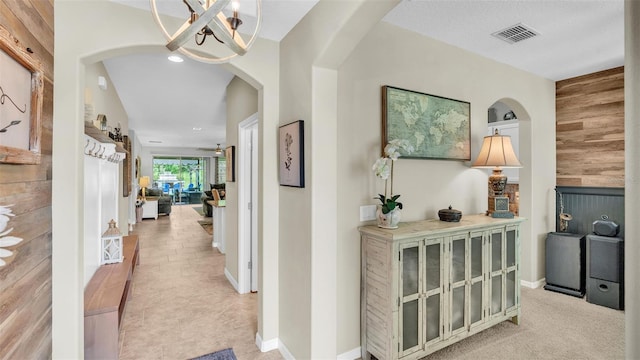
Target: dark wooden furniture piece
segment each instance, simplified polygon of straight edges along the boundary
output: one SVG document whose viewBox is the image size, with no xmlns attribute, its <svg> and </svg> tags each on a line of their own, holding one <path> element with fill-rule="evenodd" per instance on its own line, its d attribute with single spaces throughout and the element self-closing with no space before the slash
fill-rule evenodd
<svg viewBox="0 0 640 360">
<path fill-rule="evenodd" d="M 111 264 L 100 266 L 86 287 L 84 295 L 84 335 L 85 359 L 117 359 L 119 347 L 119 329 L 122 319 L 135 267 L 139 264 L 139 244 L 137 235 L 124 236 L 124 259 L 122 263 Z"/>
</svg>

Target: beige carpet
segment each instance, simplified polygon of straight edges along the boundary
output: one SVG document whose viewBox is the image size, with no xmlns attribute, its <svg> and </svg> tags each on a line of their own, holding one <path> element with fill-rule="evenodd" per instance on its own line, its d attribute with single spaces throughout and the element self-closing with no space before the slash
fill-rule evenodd
<svg viewBox="0 0 640 360">
<path fill-rule="evenodd" d="M 521 293 L 522 308 L 520 325 L 504 322 L 462 341 L 428 356 L 428 360 L 441 359 L 595 359 L 624 359 L 624 312 L 589 303 L 582 299 L 541 289 L 522 288 Z"/>
</svg>

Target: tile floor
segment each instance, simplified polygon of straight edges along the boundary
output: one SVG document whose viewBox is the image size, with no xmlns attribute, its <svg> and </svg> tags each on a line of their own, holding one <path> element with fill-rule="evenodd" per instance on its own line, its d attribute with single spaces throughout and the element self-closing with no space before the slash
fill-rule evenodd
<svg viewBox="0 0 640 360">
<path fill-rule="evenodd" d="M 120 359 L 188 359 L 231 347 L 239 360 L 246 359 L 283 359 L 277 350 L 262 354 L 254 343 L 257 330 L 257 294 L 238 295 L 224 275 L 225 257 L 216 249 L 211 247 L 211 236 L 196 222 L 203 217 L 193 210 L 194 205 L 172 206 L 171 216 L 161 215 L 157 220 L 147 219 L 136 225 L 133 233 L 139 235 L 140 247 L 140 263 L 135 272 L 130 295 L 121 329 L 121 342 Z"/>
</svg>

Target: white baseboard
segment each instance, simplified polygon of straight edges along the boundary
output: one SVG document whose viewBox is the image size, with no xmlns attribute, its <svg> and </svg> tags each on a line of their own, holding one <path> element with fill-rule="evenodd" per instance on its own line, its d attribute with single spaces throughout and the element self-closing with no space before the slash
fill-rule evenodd
<svg viewBox="0 0 640 360">
<path fill-rule="evenodd" d="M 256 344 L 258 348 L 259 348 L 261 352 L 266 352 L 278 349 L 279 345 L 279 341 L 278 338 L 272 339 L 268 341 L 263 341 L 259 333 L 256 333 Z"/>
<path fill-rule="evenodd" d="M 226 268 L 225 267 L 224 273 L 227 279 L 231 284 L 238 293 L 239 291 L 239 285 L 237 282 Z"/>
<path fill-rule="evenodd" d="M 361 356 L 361 347 L 358 347 L 344 353 L 338 355 L 337 358 L 339 360 L 352 360 L 359 359 Z"/>
<path fill-rule="evenodd" d="M 295 360 L 295 358 L 290 352 L 286 346 L 283 342 L 279 341 L 279 347 L 278 345 L 279 351 L 284 358 L 286 360 Z"/>
<path fill-rule="evenodd" d="M 546 283 L 546 278 L 543 278 L 534 282 L 524 281 L 526 280 L 521 280 L 521 286 L 523 286 L 529 288 L 534 289 L 538 288 L 542 286 Z"/>
<path fill-rule="evenodd" d="M 255 345 L 259 348 L 261 352 L 266 352 L 278 349 L 283 358 L 287 360 L 295 360 L 295 358 L 290 352 L 284 343 L 280 342 L 279 338 L 272 339 L 264 342 L 259 333 L 256 333 L 256 339 Z M 341 354 L 337 355 L 337 360 L 352 360 L 359 359 L 361 355 L 361 347 L 358 347 L 351 350 Z"/>
</svg>

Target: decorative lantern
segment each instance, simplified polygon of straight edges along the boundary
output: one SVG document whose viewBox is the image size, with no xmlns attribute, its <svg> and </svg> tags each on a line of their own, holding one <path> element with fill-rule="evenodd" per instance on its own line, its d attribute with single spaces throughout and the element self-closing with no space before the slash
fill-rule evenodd
<svg viewBox="0 0 640 360">
<path fill-rule="evenodd" d="M 112 219 L 109 223 L 109 227 L 102 236 L 102 243 L 101 260 L 102 264 L 108 264 L 122 262 L 123 260 L 123 239 L 122 235 L 119 230 L 116 226 L 116 222 Z"/>
</svg>

